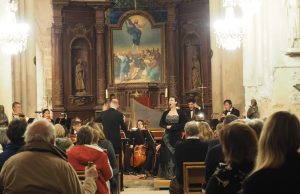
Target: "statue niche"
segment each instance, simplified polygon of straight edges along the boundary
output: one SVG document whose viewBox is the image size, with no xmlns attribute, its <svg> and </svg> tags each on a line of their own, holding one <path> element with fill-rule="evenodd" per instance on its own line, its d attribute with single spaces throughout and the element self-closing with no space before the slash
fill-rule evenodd
<svg viewBox="0 0 300 194">
<path fill-rule="evenodd" d="M 89 43 L 88 40 L 83 37 L 78 37 L 72 42 L 71 47 L 71 71 L 72 77 L 71 75 L 72 81 L 72 96 L 70 97 L 71 103 L 71 104 L 79 106 L 82 105 L 86 105 L 92 102 L 93 98 L 91 94 L 92 94 L 92 89 L 91 91 L 92 86 L 91 65 L 91 60 L 90 56 L 91 48 Z"/>
<path fill-rule="evenodd" d="M 184 84 L 184 88 L 189 91 L 194 91 L 198 89 L 202 84 L 202 69 L 200 53 L 200 42 L 198 37 L 194 34 L 190 34 L 185 38 L 184 43 L 184 55 L 183 55 L 185 67 L 185 71 L 184 75 L 187 79 Z"/>
</svg>

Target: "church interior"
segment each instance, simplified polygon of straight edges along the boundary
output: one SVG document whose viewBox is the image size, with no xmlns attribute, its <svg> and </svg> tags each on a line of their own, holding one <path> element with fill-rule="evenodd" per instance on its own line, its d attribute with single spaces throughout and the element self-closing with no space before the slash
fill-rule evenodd
<svg viewBox="0 0 300 194">
<path fill-rule="evenodd" d="M 265 122 L 261 137 L 257 136 L 258 150 L 257 165 L 265 129 L 276 113 L 285 112 L 300 119 L 300 0 L 93 0 L 0 0 L 0 13 L 0 76 L 2 80 L 0 84 L 0 140 L 8 132 L 11 120 L 24 118 L 28 124 L 25 134 L 25 144 L 30 126 L 44 118 L 65 128 L 65 138 L 69 139 L 75 148 L 83 134 L 81 127 L 89 126 L 93 128 L 91 123 L 100 123 L 107 139 L 112 142 L 115 154 L 119 153 L 116 191 L 112 190 L 113 185 L 110 181 L 110 193 L 192 193 L 186 180 L 200 181 L 201 189 L 193 193 L 204 193 L 206 184 L 207 194 L 222 193 L 214 190 L 204 171 L 208 155 L 204 154 L 205 163 L 195 167 L 196 171 L 184 171 L 184 181 L 181 192 L 172 190 L 179 184 L 172 178 L 159 176 L 161 156 L 170 154 L 177 166 L 176 154 L 178 141 L 192 139 L 193 122 L 197 123 L 199 133 L 207 127 L 211 130 L 211 137 L 208 141 L 204 132 L 203 137 L 209 148 L 214 138 L 221 142 L 223 154 L 226 147 L 226 132 L 222 132 L 219 139 L 218 127 L 221 122 L 226 131 L 227 115 L 235 115 L 244 125 L 254 119 Z M 117 120 L 117 116 L 105 116 L 108 109 L 114 108 L 122 115 L 120 127 L 117 132 L 121 148 L 114 144 L 115 134 L 106 131 L 108 125 Z M 147 129 L 142 139 L 144 147 L 138 147 L 138 138 L 131 135 L 140 125 Z M 145 159 L 142 165 L 135 165 L 133 156 L 143 151 Z M 5 171 L 3 167 L 0 176 L 0 183 L 4 193 L 8 192 L 5 186 Z M 180 140 L 172 142 L 178 126 Z M 179 121 L 167 120 L 173 113 L 179 117 Z M 252 183 L 250 179 L 244 189 L 244 194 L 249 189 Z M 170 150 L 165 155 L 160 150 L 165 146 Z M 150 170 L 141 166 L 146 163 L 150 165 Z M 182 126 L 181 112 L 185 121 Z M 97 182 L 97 193 L 101 193 Z M 291 124 L 290 128 L 300 129 Z M 67 148 L 66 156 L 71 156 Z M 3 154 L 5 149 L 1 141 Z M 80 123 L 80 129 L 75 128 Z"/>
</svg>

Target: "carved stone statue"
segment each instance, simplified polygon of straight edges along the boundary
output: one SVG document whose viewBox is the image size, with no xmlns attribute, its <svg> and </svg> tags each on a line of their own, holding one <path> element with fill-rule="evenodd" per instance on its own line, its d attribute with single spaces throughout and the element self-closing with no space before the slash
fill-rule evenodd
<svg viewBox="0 0 300 194">
<path fill-rule="evenodd" d="M 85 75 L 84 66 L 82 63 L 82 60 L 79 58 L 77 61 L 75 72 L 75 83 L 76 91 L 76 95 L 82 95 L 86 94 L 86 88 L 84 82 Z"/>
<path fill-rule="evenodd" d="M 252 99 L 251 102 L 251 104 L 247 111 L 247 116 L 250 120 L 251 119 L 259 118 L 260 115 L 259 114 L 257 102 L 255 99 Z"/>
<path fill-rule="evenodd" d="M 287 0 L 288 12 L 288 17 L 289 21 L 288 25 L 290 46 L 292 48 L 300 48 L 300 43 L 299 45 L 300 37 L 300 0 Z"/>
<path fill-rule="evenodd" d="M 198 56 L 196 55 L 195 54 L 192 58 L 192 88 L 194 89 L 200 86 L 201 84 L 201 70 L 198 69 L 201 68 L 200 62 Z"/>
</svg>

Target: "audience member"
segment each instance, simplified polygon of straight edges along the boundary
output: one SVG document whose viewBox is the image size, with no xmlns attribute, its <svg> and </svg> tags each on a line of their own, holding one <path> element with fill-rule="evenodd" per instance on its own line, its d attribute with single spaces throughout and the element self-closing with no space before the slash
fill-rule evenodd
<svg viewBox="0 0 300 194">
<path fill-rule="evenodd" d="M 170 184 L 170 193 L 173 194 L 179 194 L 183 193 L 183 163 L 186 162 L 199 162 L 204 161 L 206 153 L 207 153 L 208 143 L 204 141 L 199 138 L 200 134 L 198 123 L 194 121 L 189 121 L 191 122 L 186 123 L 184 128 L 186 135 L 186 140 L 183 141 L 178 143 L 177 144 L 175 148 L 175 157 L 176 175 L 175 179 L 172 180 Z"/>
<path fill-rule="evenodd" d="M 202 122 L 198 122 L 199 134 L 200 139 L 203 141 L 209 142 L 209 141 L 213 139 L 213 130 L 212 130 L 207 122 L 201 121 Z"/>
<path fill-rule="evenodd" d="M 56 124 L 54 125 L 56 136 L 55 141 L 55 145 L 61 149 L 65 152 L 73 146 L 73 144 L 71 140 L 65 136 L 65 128 L 60 124 Z"/>
<path fill-rule="evenodd" d="M 4 106 L 2 105 L 0 105 L 0 127 L 7 127 L 8 125 L 8 119 L 6 114 L 5 113 Z"/>
<path fill-rule="evenodd" d="M 72 119 L 71 124 L 71 129 L 70 134 L 77 134 L 77 133 L 80 129 L 82 126 L 82 122 L 80 118 L 78 117 L 74 117 L 76 118 Z"/>
<path fill-rule="evenodd" d="M 55 193 L 66 194 L 92 194 L 96 192 L 96 186 L 94 178 L 97 178 L 97 171 L 95 166 L 85 169 L 85 180 L 82 186 L 76 173 L 69 163 L 66 160 L 66 155 L 53 145 L 55 137 L 54 126 L 46 120 L 40 120 L 34 122 L 28 126 L 25 135 L 25 144 L 23 151 L 13 156 L 6 161 L 0 173 L 0 183 L 3 187 L 3 193 L 13 193 L 32 194 L 36 193 L 51 194 Z"/>
<path fill-rule="evenodd" d="M 251 120 L 247 120 L 247 125 L 248 125 L 253 129 L 254 129 L 259 139 L 264 123 L 261 119 L 253 119 Z"/>
<path fill-rule="evenodd" d="M 21 147 L 25 144 L 23 136 L 27 126 L 27 122 L 23 119 L 16 119 L 11 122 L 10 123 L 6 132 L 7 138 L 11 141 L 6 145 L 6 149 L 0 155 L 0 170 L 7 159 L 8 160 L 11 156 L 12 156 L 16 154 Z"/>
<path fill-rule="evenodd" d="M 242 193 L 242 183 L 248 174 L 250 173 L 254 166 L 254 161 L 256 156 L 257 150 L 257 137 L 253 129 L 246 125 L 241 123 L 232 123 L 225 127 L 223 131 L 221 132 L 220 137 L 222 148 L 225 158 L 225 164 L 221 163 L 220 164 L 212 176 L 209 180 L 206 187 L 206 194 L 238 194 Z"/>
<path fill-rule="evenodd" d="M 281 111 L 273 114 L 270 117 L 267 121 L 262 130 L 258 145 L 258 153 L 256 161 L 256 165 L 253 173 L 245 180 L 244 187 L 244 194 L 266 194 L 264 193 L 280 194 L 284 193 L 295 194 L 299 194 L 300 172 L 300 156 L 299 152 L 300 140 L 300 124 L 298 118 L 294 115 L 288 112 Z"/>
<path fill-rule="evenodd" d="M 91 145 L 93 139 L 93 135 L 91 127 L 86 126 L 81 128 L 77 133 L 77 144 L 70 149 L 67 153 L 68 157 L 68 160 L 75 170 L 81 171 L 91 162 L 96 165 L 96 169 L 98 170 L 98 177 L 96 181 L 97 186 L 97 190 L 96 194 L 108 194 L 109 190 L 106 183 L 112 176 L 112 171 L 111 167 L 109 163 L 108 157 L 104 150 L 98 147 Z"/>
</svg>

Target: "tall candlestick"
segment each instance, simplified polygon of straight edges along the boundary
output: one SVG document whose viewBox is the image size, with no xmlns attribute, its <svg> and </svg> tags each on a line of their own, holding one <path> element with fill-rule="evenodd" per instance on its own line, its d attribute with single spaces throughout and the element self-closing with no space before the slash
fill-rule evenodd
<svg viewBox="0 0 300 194">
<path fill-rule="evenodd" d="M 108 90 L 106 88 L 105 92 L 105 96 L 107 100 L 109 98 L 108 95 Z"/>
<path fill-rule="evenodd" d="M 165 98 L 169 97 L 168 96 L 168 88 L 165 88 Z"/>
</svg>

